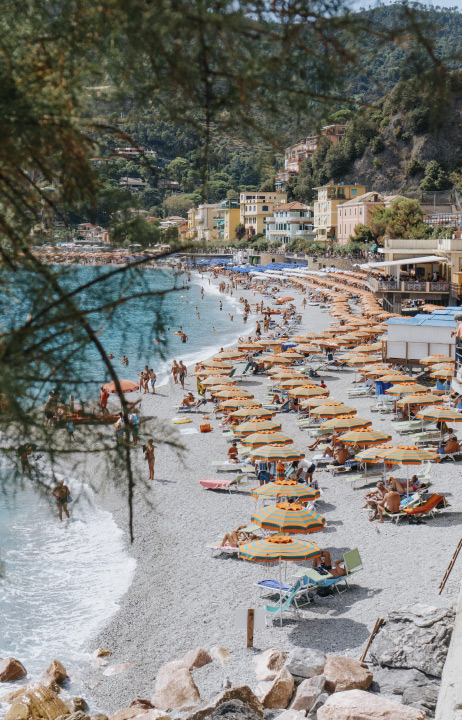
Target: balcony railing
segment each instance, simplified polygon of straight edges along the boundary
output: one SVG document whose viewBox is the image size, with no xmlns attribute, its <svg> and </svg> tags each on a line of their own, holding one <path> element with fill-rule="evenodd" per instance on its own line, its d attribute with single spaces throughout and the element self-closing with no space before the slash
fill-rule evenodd
<svg viewBox="0 0 462 720">
<path fill-rule="evenodd" d="M 450 293 L 451 284 L 446 282 L 436 282 L 404 281 L 399 282 L 393 281 L 384 281 L 380 280 L 370 275 L 367 279 L 368 285 L 373 292 L 381 291 L 388 292 L 418 292 L 426 294 L 429 293 Z"/>
</svg>

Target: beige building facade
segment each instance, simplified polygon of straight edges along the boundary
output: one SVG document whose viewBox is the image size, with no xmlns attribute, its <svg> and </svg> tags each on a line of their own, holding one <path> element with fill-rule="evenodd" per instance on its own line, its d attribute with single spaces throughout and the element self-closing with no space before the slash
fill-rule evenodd
<svg viewBox="0 0 462 720">
<path fill-rule="evenodd" d="M 219 240 L 219 234 L 215 219 L 221 208 L 221 203 L 215 203 L 213 204 L 207 204 L 199 205 L 198 208 L 191 208 L 188 212 L 188 230 L 187 235 L 188 239 L 204 242 L 209 242 Z"/>
<path fill-rule="evenodd" d="M 317 192 L 317 198 L 314 203 L 314 225 L 316 232 L 316 240 L 322 242 L 336 242 L 338 238 L 338 207 L 345 202 L 365 194 L 366 190 L 364 185 L 332 184 L 314 188 Z"/>
<path fill-rule="evenodd" d="M 287 193 L 283 192 L 261 192 L 249 191 L 240 193 L 240 223 L 244 225 L 247 233 L 250 236 L 265 232 L 266 222 L 266 218 L 273 216 L 274 207 L 287 203 Z"/>
</svg>

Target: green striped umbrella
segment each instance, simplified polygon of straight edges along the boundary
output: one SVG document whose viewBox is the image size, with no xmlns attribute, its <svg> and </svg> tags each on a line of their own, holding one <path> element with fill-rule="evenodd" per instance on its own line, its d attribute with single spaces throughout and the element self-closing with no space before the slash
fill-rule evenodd
<svg viewBox="0 0 462 720">
<path fill-rule="evenodd" d="M 326 403 L 325 405 L 316 407 L 311 411 L 311 415 L 317 417 L 322 417 L 331 418 L 336 417 L 342 415 L 356 415 L 357 411 L 355 408 L 345 405 L 330 404 Z"/>
<path fill-rule="evenodd" d="M 296 388 L 289 390 L 288 395 L 292 397 L 301 399 L 319 396 L 328 397 L 330 392 L 326 389 L 316 386 L 306 386 Z"/>
<path fill-rule="evenodd" d="M 443 422 L 447 421 L 456 422 L 462 422 L 462 414 L 452 408 L 430 406 L 422 409 L 417 413 L 416 417 L 420 419 L 431 420 L 437 422 Z"/>
<path fill-rule="evenodd" d="M 248 456 L 253 459 L 258 460 L 265 460 L 269 462 L 273 461 L 292 462 L 297 461 L 305 457 L 304 453 L 296 450 L 293 445 L 288 445 L 279 447 L 272 445 L 263 446 L 249 451 Z"/>
<path fill-rule="evenodd" d="M 400 445 L 399 446 L 381 450 L 377 455 L 389 463 L 407 465 L 419 465 L 426 461 L 434 460 L 438 458 L 438 454 L 432 450 L 415 446 Z"/>
<path fill-rule="evenodd" d="M 251 496 L 257 499 L 260 497 L 285 497 L 298 498 L 306 502 L 310 502 L 314 501 L 320 497 L 320 491 L 312 488 L 308 485 L 300 483 L 295 480 L 284 479 L 262 485 L 251 490 Z"/>
<path fill-rule="evenodd" d="M 320 427 L 321 430 L 349 430 L 368 427 L 372 425 L 371 421 L 363 418 L 347 416 L 339 416 L 339 417 L 331 419 L 323 423 Z"/>
<path fill-rule="evenodd" d="M 366 429 L 360 429 L 347 432 L 340 436 L 340 440 L 347 445 L 352 445 L 363 446 L 380 444 L 388 442 L 391 440 L 391 435 L 382 432 L 374 431 L 368 428 Z"/>
<path fill-rule="evenodd" d="M 261 419 L 258 418 L 247 422 L 240 423 L 234 430 L 235 435 L 244 437 L 256 432 L 281 430 L 281 424 L 273 420 Z"/>
<path fill-rule="evenodd" d="M 241 444 L 246 447 L 254 447 L 252 448 L 268 445 L 283 445 L 281 446 L 293 445 L 293 440 L 281 431 L 271 430 L 267 431 L 263 431 L 253 432 L 241 440 Z"/>
<path fill-rule="evenodd" d="M 297 503 L 280 502 L 272 506 L 267 506 L 258 511 L 252 516 L 251 521 L 264 529 L 279 531 L 286 533 L 294 533 L 307 534 L 319 531 L 323 529 L 326 521 L 324 517 L 301 504 Z"/>
</svg>

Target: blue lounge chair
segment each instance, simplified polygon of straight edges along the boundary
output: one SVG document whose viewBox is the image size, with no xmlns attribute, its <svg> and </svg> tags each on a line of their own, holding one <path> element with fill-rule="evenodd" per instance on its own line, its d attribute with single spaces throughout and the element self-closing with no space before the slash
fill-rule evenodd
<svg viewBox="0 0 462 720">
<path fill-rule="evenodd" d="M 312 589 L 323 587 L 323 588 L 335 586 L 339 594 L 345 592 L 349 587 L 348 579 L 355 573 L 363 569 L 362 561 L 358 549 L 356 548 L 345 553 L 343 557 L 344 566 L 347 572 L 346 575 L 338 577 L 332 577 L 329 573 L 326 575 L 319 574 L 316 570 L 303 568 L 299 573 L 308 578 L 310 584 Z M 346 588 L 340 591 L 338 585 L 344 581 Z"/>
<path fill-rule="evenodd" d="M 308 578 L 302 576 L 295 584 L 281 599 L 281 601 L 276 605 L 265 605 L 265 613 L 273 618 L 280 616 L 280 623 L 282 627 L 282 617 L 285 612 L 289 612 L 294 613 L 297 618 L 299 617 L 299 607 L 297 602 L 297 598 L 300 594 L 300 590 L 304 585 L 306 586 L 308 582 Z"/>
</svg>

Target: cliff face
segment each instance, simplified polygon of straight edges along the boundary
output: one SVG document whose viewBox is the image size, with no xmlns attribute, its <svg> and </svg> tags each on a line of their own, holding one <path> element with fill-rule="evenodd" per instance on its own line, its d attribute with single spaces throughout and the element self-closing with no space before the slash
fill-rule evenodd
<svg viewBox="0 0 462 720">
<path fill-rule="evenodd" d="M 364 183 L 368 189 L 379 189 L 384 191 L 417 192 L 424 176 L 426 164 L 435 159 L 447 174 L 456 171 L 462 171 L 462 90 L 452 100 L 444 110 L 442 122 L 439 127 L 418 135 L 410 129 L 408 119 L 399 111 L 391 117 L 388 125 L 380 130 L 380 136 L 383 140 L 384 150 L 374 153 L 370 144 L 366 149 L 362 157 L 356 160 L 345 177 L 346 182 Z"/>
</svg>

